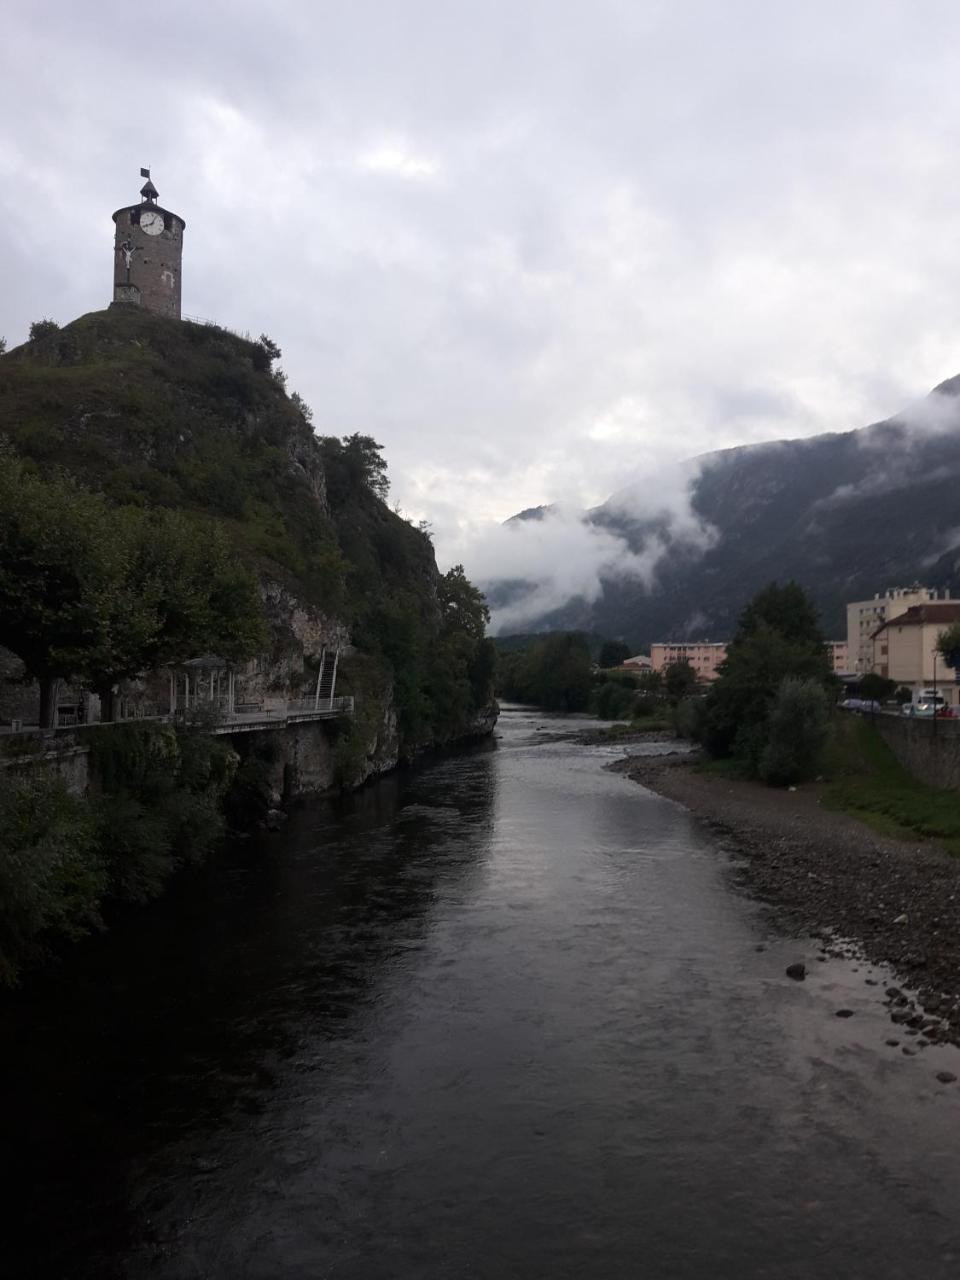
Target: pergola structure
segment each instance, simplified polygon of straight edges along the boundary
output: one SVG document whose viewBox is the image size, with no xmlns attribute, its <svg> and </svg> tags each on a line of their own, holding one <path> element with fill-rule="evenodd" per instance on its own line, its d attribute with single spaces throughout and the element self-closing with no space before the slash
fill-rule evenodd
<svg viewBox="0 0 960 1280">
<path fill-rule="evenodd" d="M 170 714 L 174 715 L 180 710 L 186 711 L 199 706 L 212 706 L 233 715 L 235 704 L 235 675 L 232 665 L 226 660 L 210 653 L 178 664 L 169 669 L 170 693 Z"/>
</svg>

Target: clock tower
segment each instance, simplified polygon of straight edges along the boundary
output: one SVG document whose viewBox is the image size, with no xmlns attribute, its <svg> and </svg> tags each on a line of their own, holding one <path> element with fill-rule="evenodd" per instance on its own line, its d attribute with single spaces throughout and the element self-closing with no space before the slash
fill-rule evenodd
<svg viewBox="0 0 960 1280">
<path fill-rule="evenodd" d="M 112 215 L 116 228 L 115 241 L 113 302 L 139 305 L 148 310 L 176 319 L 181 318 L 181 268 L 184 222 L 182 218 L 158 205 L 158 192 L 151 180 L 148 168 L 140 171 L 146 181 L 140 192 L 141 203 L 120 209 Z"/>
</svg>

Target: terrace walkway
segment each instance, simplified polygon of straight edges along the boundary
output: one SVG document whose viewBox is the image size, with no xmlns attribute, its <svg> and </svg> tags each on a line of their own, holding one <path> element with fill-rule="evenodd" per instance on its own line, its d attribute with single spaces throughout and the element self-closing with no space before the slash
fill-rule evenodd
<svg viewBox="0 0 960 1280">
<path fill-rule="evenodd" d="M 241 706 L 231 711 L 219 708 L 209 727 L 209 733 L 220 736 L 241 733 L 273 730 L 293 724 L 352 716 L 354 712 L 354 699 L 352 695 L 317 700 L 310 698 L 271 705 Z M 59 722 L 55 729 L 47 730 L 48 734 L 74 733 L 78 730 L 95 729 L 104 725 L 155 723 L 183 723 L 187 717 L 181 709 L 174 713 L 132 717 L 106 722 L 79 723 L 74 719 Z M 15 728 L 10 725 L 0 726 L 0 735 L 23 734 L 40 734 L 40 726 L 23 724 Z M 200 703 L 198 709 L 203 710 L 207 704 Z"/>
</svg>

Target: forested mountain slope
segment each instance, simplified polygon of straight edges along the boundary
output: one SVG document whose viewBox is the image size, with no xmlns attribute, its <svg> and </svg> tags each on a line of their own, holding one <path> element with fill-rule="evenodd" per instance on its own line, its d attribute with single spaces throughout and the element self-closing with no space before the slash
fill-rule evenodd
<svg viewBox="0 0 960 1280">
<path fill-rule="evenodd" d="M 576 627 L 627 638 L 637 648 L 665 638 L 728 638 L 745 603 L 768 581 L 793 578 L 808 590 L 821 611 L 826 632 L 838 638 L 845 634 L 845 603 L 914 580 L 956 591 L 960 578 L 960 377 L 941 384 L 923 403 L 896 418 L 856 431 L 725 450 L 699 459 L 688 497 L 697 532 L 677 534 L 657 513 L 647 510 L 628 489 L 584 515 L 589 523 L 612 530 L 638 552 L 659 537 L 667 546 L 649 586 L 627 578 L 606 580 L 597 602 L 573 601 L 538 622 L 536 628 Z"/>
</svg>

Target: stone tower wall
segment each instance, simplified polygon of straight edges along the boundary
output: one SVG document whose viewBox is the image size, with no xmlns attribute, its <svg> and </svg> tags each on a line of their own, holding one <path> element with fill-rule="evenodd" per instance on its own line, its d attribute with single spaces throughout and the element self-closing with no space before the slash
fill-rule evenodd
<svg viewBox="0 0 960 1280">
<path fill-rule="evenodd" d="M 113 301 L 118 302 L 139 302 L 145 309 L 177 319 L 181 318 L 181 268 L 184 220 L 157 205 L 143 204 L 119 210 L 113 215 L 116 226 L 114 262 L 114 286 Z M 166 225 L 160 235 L 149 235 L 139 226 L 139 216 L 149 210 L 163 215 Z M 126 259 L 122 247 L 127 242 L 132 246 L 129 280 L 127 274 Z"/>
</svg>

